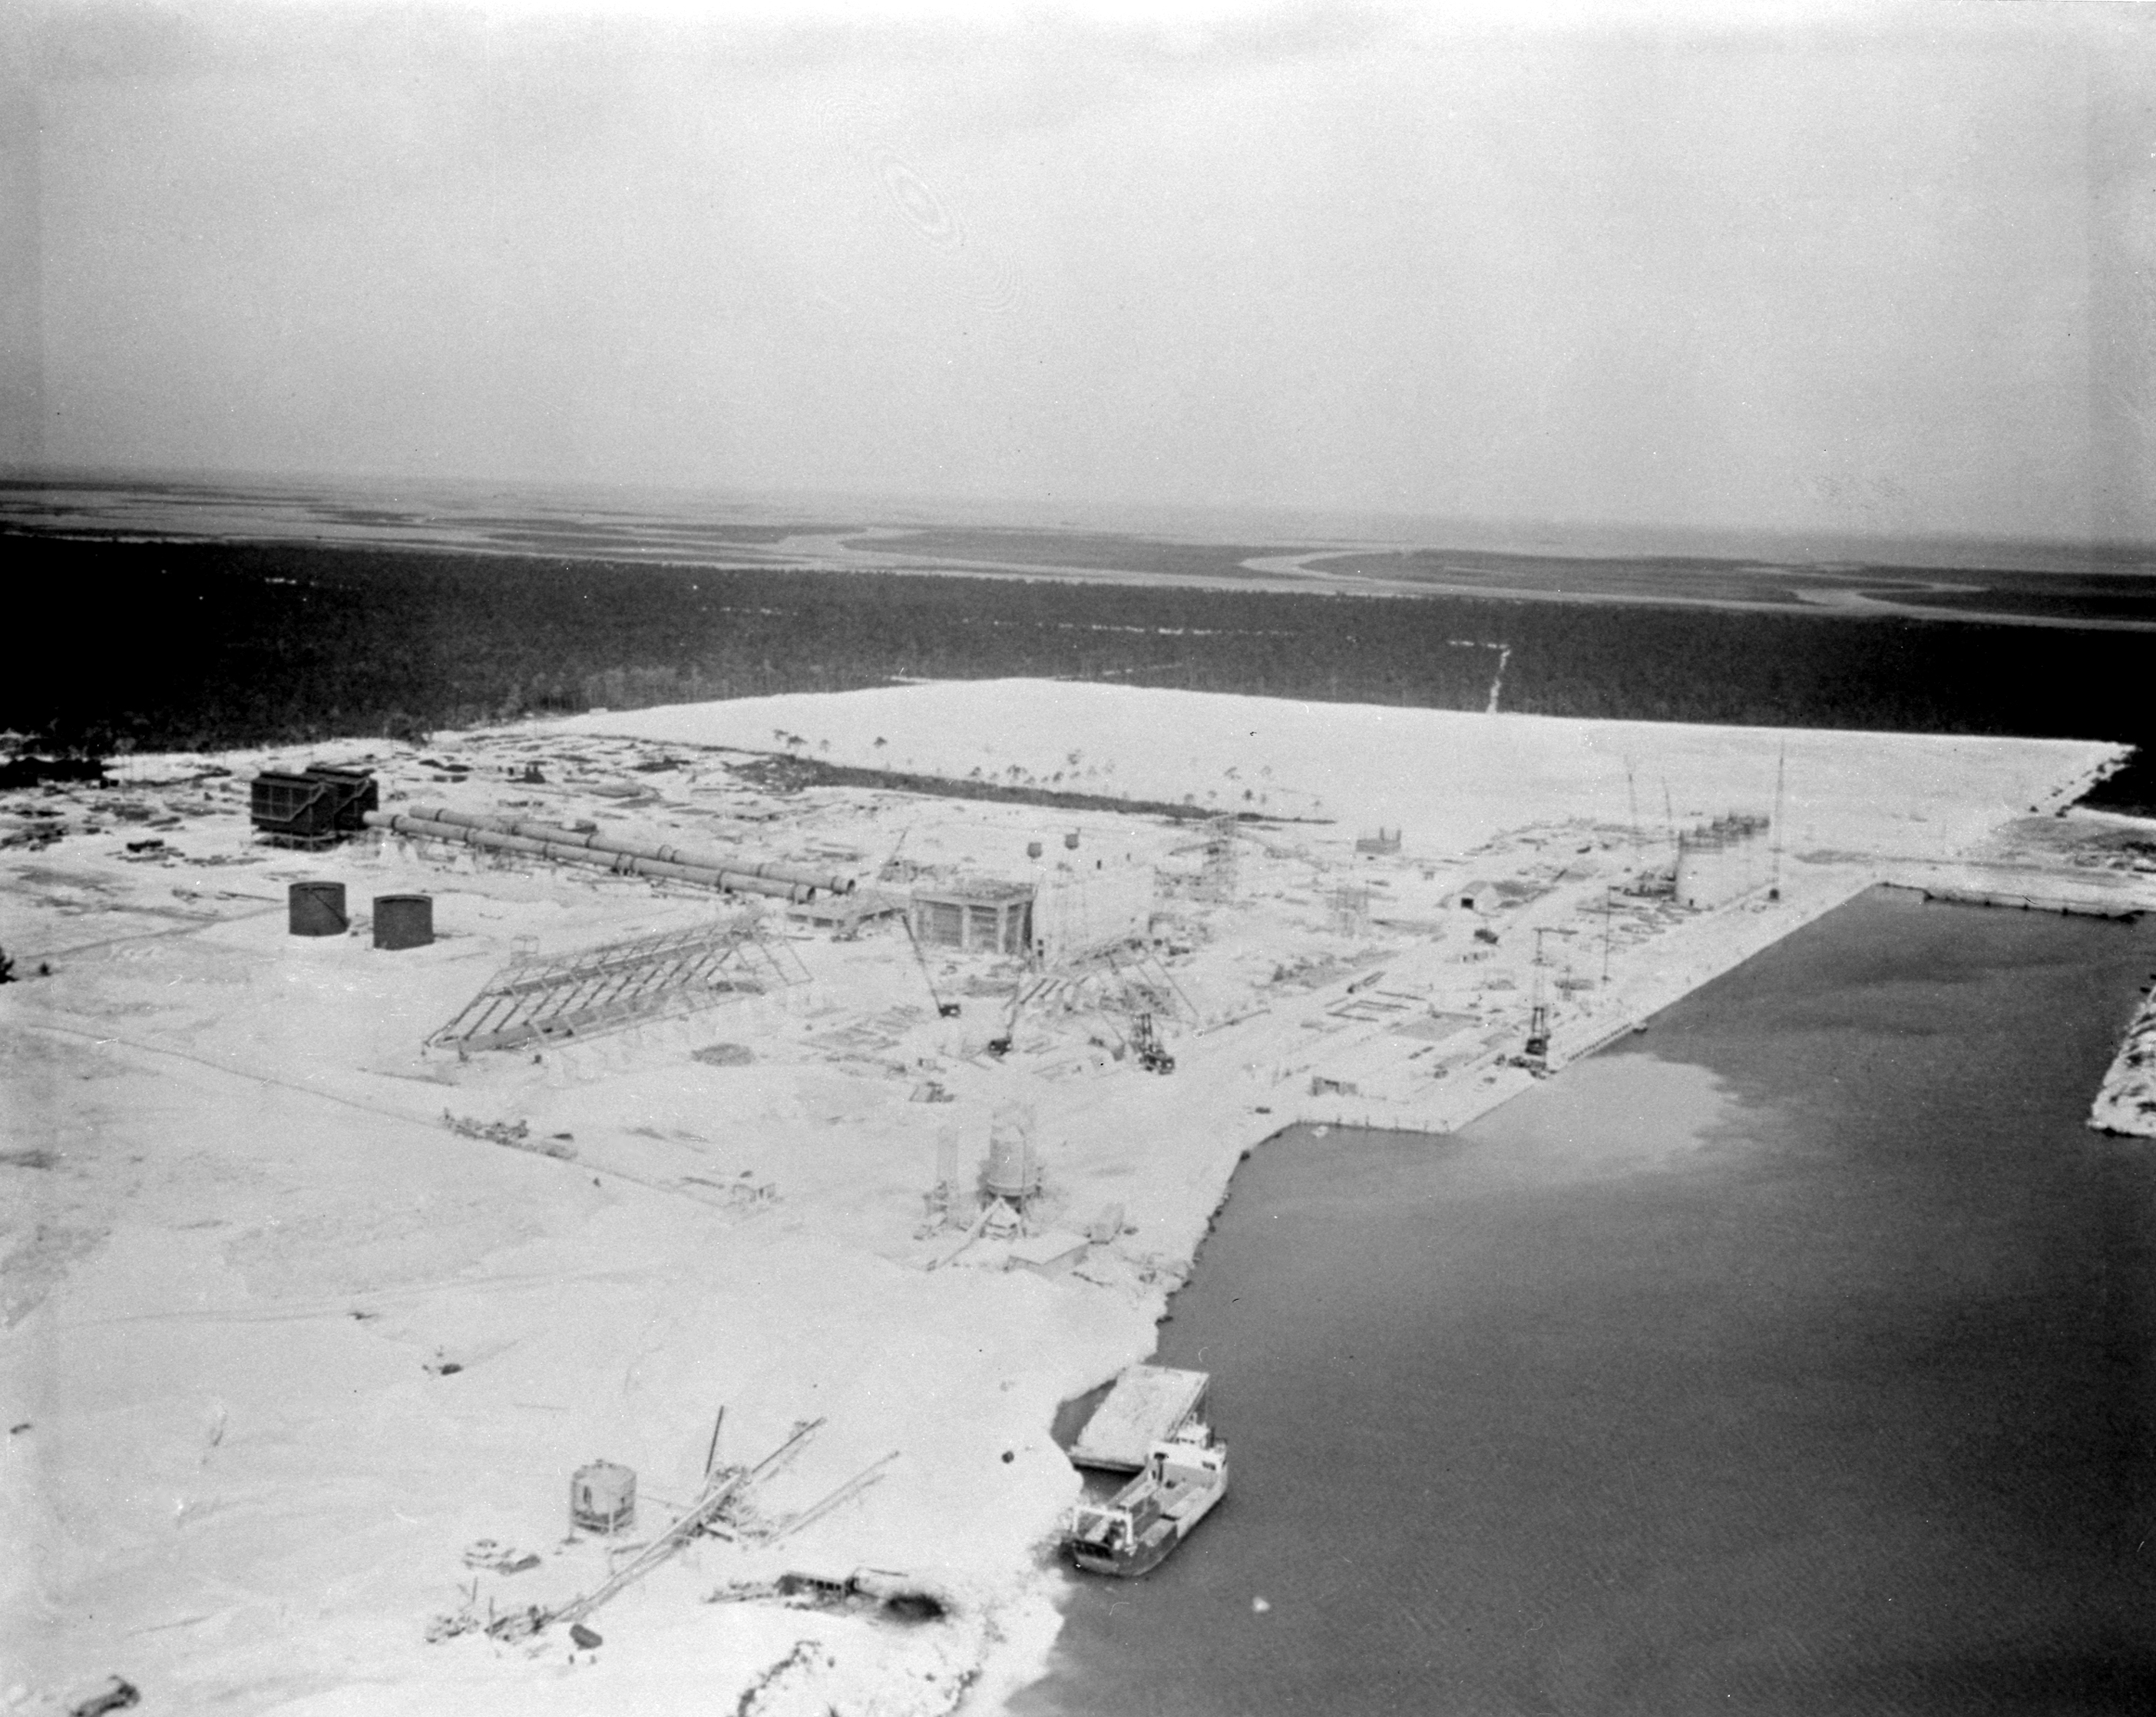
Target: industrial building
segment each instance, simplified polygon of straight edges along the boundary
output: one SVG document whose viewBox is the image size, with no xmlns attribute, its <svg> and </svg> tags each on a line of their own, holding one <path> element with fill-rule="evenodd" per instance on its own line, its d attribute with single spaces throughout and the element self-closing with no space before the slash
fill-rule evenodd
<svg viewBox="0 0 2156 1717">
<path fill-rule="evenodd" d="M 1115 868 L 1082 871 L 1060 871 L 1045 884 L 1036 900 L 1031 918 L 1031 948 L 1035 962 L 1045 968 L 1071 964 L 1108 950 L 1148 941 L 1156 897 L 1156 879 L 1150 866 L 1125 865 Z"/>
<path fill-rule="evenodd" d="M 1026 957 L 1031 953 L 1034 887 L 1030 884 L 987 881 L 916 887 L 911 895 L 910 920 L 916 941 L 923 945 Z"/>
<path fill-rule="evenodd" d="M 977 878 L 916 884 L 909 896 L 908 913 L 915 939 L 921 946 L 1014 956 L 1044 968 L 1065 965 L 1112 948 L 1145 942 L 1149 936 L 1156 891 L 1154 871 L 1147 866 L 1129 865 L 1103 871 L 1045 872 L 1040 884 Z"/>
<path fill-rule="evenodd" d="M 311 851 L 326 849 L 364 830 L 366 814 L 377 809 L 378 792 L 372 771 L 355 767 L 310 764 L 301 772 L 263 771 L 250 784 L 250 817 L 256 835 L 275 845 Z"/>
</svg>

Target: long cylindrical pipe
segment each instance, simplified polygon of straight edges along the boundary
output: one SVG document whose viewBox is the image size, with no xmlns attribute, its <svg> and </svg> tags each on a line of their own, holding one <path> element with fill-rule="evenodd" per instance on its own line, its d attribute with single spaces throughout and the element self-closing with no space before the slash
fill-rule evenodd
<svg viewBox="0 0 2156 1717">
<path fill-rule="evenodd" d="M 404 816 L 391 820 L 391 825 L 398 833 L 430 838 L 456 840 L 486 850 L 511 852 L 595 867 L 617 873 L 681 881 L 726 892 L 757 893 L 800 904 L 814 898 L 814 891 L 807 886 L 757 876 L 731 869 L 681 864 L 625 853 Z"/>
<path fill-rule="evenodd" d="M 756 893 L 801 904 L 814 899 L 814 890 L 808 886 L 747 874 L 735 870 L 685 865 L 402 814 L 366 812 L 367 824 L 408 836 L 454 841 L 485 850 L 513 853 L 600 868 L 617 873 L 680 881 L 725 892 Z"/>
<path fill-rule="evenodd" d="M 779 861 L 743 861 L 664 844 L 633 842 L 603 833 L 573 830 L 547 823 L 455 811 L 439 806 L 415 805 L 408 815 L 418 819 L 501 832 L 665 862 L 762 877 L 839 894 L 852 892 L 855 882 L 844 875 Z"/>
</svg>

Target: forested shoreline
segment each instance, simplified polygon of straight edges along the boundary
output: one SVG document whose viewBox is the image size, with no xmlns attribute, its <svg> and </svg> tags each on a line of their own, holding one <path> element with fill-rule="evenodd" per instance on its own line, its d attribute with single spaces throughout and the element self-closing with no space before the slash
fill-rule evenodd
<svg viewBox="0 0 2156 1717">
<path fill-rule="evenodd" d="M 931 575 L 670 566 L 304 544 L 87 541 L 13 533 L 4 538 L 19 584 L 49 617 L 35 649 L 18 630 L 0 723 L 65 753 L 221 748 L 365 734 L 415 737 L 429 730 L 588 709 L 876 686 L 900 678 L 1065 677 L 1304 700 L 1483 709 L 1568 717 L 2140 741 L 2156 728 L 2146 714 L 2146 633 L 1744 610 L 1451 597 L 1385 598 Z"/>
</svg>

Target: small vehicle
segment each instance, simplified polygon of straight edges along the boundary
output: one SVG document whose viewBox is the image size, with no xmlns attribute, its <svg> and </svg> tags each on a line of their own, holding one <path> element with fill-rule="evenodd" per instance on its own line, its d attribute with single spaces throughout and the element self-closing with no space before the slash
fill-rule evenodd
<svg viewBox="0 0 2156 1717">
<path fill-rule="evenodd" d="M 1162 1074 L 1173 1073 L 1176 1065 L 1174 1058 L 1167 1050 L 1155 1030 L 1152 1015 L 1149 1013 L 1140 1013 L 1134 1018 L 1130 1045 L 1139 1066 L 1145 1071 Z"/>
</svg>

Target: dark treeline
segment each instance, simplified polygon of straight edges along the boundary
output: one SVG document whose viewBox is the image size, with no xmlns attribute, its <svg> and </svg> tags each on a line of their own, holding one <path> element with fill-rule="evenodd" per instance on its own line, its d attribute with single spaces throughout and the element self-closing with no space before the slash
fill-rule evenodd
<svg viewBox="0 0 2156 1717">
<path fill-rule="evenodd" d="M 22 535 L 5 539 L 20 592 L 42 609 L 35 634 L 16 628 L 0 722 L 73 750 L 212 748 L 426 730 L 584 708 L 876 686 L 897 676 L 1059 676 L 1294 698 L 1475 709 L 1486 707 L 1503 649 L 1502 709 L 1574 717 L 2128 739 L 2146 734 L 2147 634 L 1699 609 L 1431 597 L 1394 599 L 784 569 L 683 568 L 310 546 L 80 542 Z"/>
</svg>

